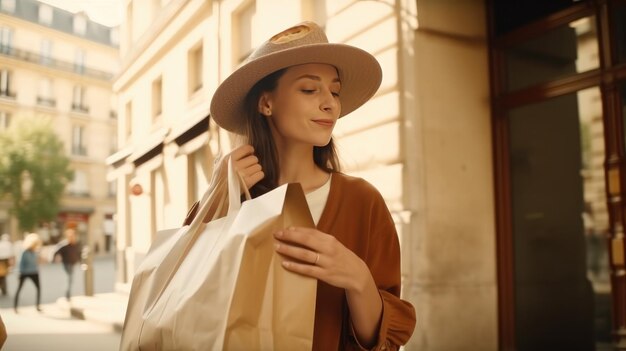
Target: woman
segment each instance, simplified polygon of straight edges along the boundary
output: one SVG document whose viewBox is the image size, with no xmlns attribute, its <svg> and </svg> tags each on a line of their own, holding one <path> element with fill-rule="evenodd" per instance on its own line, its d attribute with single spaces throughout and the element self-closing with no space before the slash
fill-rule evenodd
<svg viewBox="0 0 626 351">
<path fill-rule="evenodd" d="M 22 253 L 19 265 L 19 271 L 20 271 L 18 288 L 15 295 L 14 304 L 14 309 L 15 313 L 18 313 L 18 307 L 19 295 L 24 282 L 27 278 L 33 281 L 36 288 L 36 307 L 37 311 L 41 311 L 40 304 L 40 287 L 39 278 L 38 255 L 37 251 L 41 245 L 41 241 L 38 234 L 34 233 L 30 233 L 25 238 L 23 242 L 24 251 Z"/>
<path fill-rule="evenodd" d="M 394 223 L 382 197 L 374 187 L 365 181 L 341 173 L 332 138 L 332 131 L 338 119 L 359 107 L 374 95 L 381 82 L 381 69 L 375 58 L 363 50 L 346 45 L 329 43 L 322 29 L 313 22 L 305 22 L 277 34 L 254 51 L 246 62 L 218 87 L 211 102 L 211 116 L 221 127 L 242 136 L 243 144 L 224 158 L 214 173 L 213 180 L 225 177 L 225 161 L 232 158 L 234 167 L 243 177 L 253 196 L 258 196 L 286 183 L 301 183 L 317 228 L 286 228 L 276 233 L 276 251 L 284 257 L 283 268 L 293 272 L 318 279 L 313 348 L 317 350 L 358 349 L 396 349 L 408 341 L 415 327 L 415 312 L 411 304 L 400 299 L 400 250 Z"/>
</svg>

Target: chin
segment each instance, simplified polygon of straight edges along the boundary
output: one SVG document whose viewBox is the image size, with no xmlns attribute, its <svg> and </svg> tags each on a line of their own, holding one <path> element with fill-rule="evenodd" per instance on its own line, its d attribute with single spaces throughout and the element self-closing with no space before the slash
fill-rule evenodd
<svg viewBox="0 0 626 351">
<path fill-rule="evenodd" d="M 312 144 L 316 147 L 323 147 L 329 144 L 329 143 L 331 139 L 330 137 L 323 140 L 318 140 L 313 142 Z"/>
</svg>

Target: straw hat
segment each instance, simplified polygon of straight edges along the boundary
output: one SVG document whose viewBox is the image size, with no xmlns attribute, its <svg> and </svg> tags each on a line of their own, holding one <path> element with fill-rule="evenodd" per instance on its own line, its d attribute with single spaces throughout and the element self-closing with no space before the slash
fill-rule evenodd
<svg viewBox="0 0 626 351">
<path fill-rule="evenodd" d="M 24 239 L 23 244 L 24 249 L 35 249 L 41 245 L 41 241 L 38 234 L 34 233 L 28 233 Z"/>
<path fill-rule="evenodd" d="M 380 85 L 382 77 L 382 70 L 377 60 L 369 53 L 361 49 L 343 44 L 329 43 L 324 31 L 315 22 L 303 22 L 277 34 L 259 46 L 246 60 L 243 64 L 221 83 L 213 96 L 210 106 L 210 114 L 214 121 L 223 128 L 242 135 L 246 115 L 244 104 L 245 97 L 252 87 L 260 80 L 270 74 L 281 69 L 300 64 L 315 63 L 330 64 L 337 68 L 341 84 L 341 109 L 340 118 L 358 108 L 374 95 Z"/>
</svg>

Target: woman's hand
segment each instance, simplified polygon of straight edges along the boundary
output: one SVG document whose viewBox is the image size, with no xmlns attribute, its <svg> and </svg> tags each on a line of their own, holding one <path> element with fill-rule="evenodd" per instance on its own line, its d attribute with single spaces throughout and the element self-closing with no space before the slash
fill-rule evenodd
<svg viewBox="0 0 626 351">
<path fill-rule="evenodd" d="M 283 229 L 274 234 L 277 240 L 276 251 L 285 257 L 283 265 L 287 270 L 310 277 L 316 278 L 336 287 L 342 288 L 348 291 L 361 292 L 368 284 L 371 279 L 371 274 L 368 267 L 357 255 L 347 248 L 333 236 L 312 228 L 298 228 Z"/>
<path fill-rule="evenodd" d="M 376 344 L 382 311 L 382 301 L 371 273 L 365 262 L 333 236 L 312 228 L 303 228 L 297 227 L 279 231 L 274 235 L 277 240 L 276 251 L 285 257 L 282 265 L 288 270 L 303 275 L 318 279 L 336 287 L 344 289 L 356 337 L 360 344 L 369 349 Z"/>
<path fill-rule="evenodd" d="M 219 160 L 213 173 L 213 177 L 212 182 L 224 184 L 224 180 L 227 178 L 228 166 L 228 160 L 232 158 L 234 170 L 238 172 L 243 178 L 248 189 L 252 187 L 261 180 L 263 179 L 264 175 L 263 171 L 258 159 L 254 154 L 254 148 L 250 145 L 246 144 L 236 148 Z"/>
</svg>

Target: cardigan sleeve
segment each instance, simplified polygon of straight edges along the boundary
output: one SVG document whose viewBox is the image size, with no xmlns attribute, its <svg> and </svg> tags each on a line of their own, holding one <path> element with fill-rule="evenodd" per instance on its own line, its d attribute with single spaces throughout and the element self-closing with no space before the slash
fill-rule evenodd
<svg viewBox="0 0 626 351">
<path fill-rule="evenodd" d="M 372 350 L 396 350 L 410 339 L 416 324 L 416 316 L 414 308 L 409 302 L 400 298 L 401 276 L 400 248 L 396 228 L 390 213 L 382 197 L 377 191 L 373 190 L 376 194 L 371 201 L 369 242 L 367 255 L 365 259 L 367 265 L 379 290 L 383 305 L 377 343 Z M 353 339 L 357 349 L 365 349 L 359 344 L 351 329 Z"/>
</svg>

